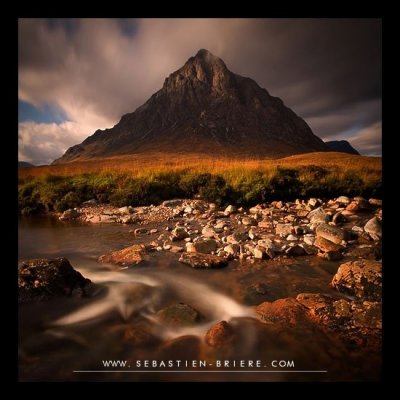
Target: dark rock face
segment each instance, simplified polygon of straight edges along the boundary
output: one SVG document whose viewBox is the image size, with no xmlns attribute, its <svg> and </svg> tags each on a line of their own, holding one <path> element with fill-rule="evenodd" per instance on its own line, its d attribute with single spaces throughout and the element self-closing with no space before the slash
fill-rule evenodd
<svg viewBox="0 0 400 400">
<path fill-rule="evenodd" d="M 360 154 L 348 141 L 344 140 L 341 140 L 337 141 L 329 141 L 325 142 L 330 151 L 340 152 L 357 155 L 361 155 Z"/>
<path fill-rule="evenodd" d="M 79 272 L 74 269 L 66 258 L 50 259 L 36 259 L 23 262 L 19 265 L 18 272 L 18 294 L 20 303 L 32 301 L 44 301 L 59 296 L 67 296 L 76 295 L 81 296 L 86 294 L 86 290 L 91 281 L 83 277 Z"/>
<path fill-rule="evenodd" d="M 80 144 L 69 148 L 65 154 L 53 163 L 60 163 L 97 157 L 148 152 L 196 153 L 245 156 L 243 155 L 278 157 L 294 154 L 315 151 L 327 151 L 327 145 L 313 133 L 305 121 L 284 105 L 281 99 L 272 96 L 251 79 L 232 73 L 221 59 L 203 49 L 187 61 L 184 66 L 170 75 L 165 81 L 162 89 L 152 95 L 150 99 L 134 112 L 123 116 L 118 124 L 110 129 L 98 130 Z"/>
</svg>

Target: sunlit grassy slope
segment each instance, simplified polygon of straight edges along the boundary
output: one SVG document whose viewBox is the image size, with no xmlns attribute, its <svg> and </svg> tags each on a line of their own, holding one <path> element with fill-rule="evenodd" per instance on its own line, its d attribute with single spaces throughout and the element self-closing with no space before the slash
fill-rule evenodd
<svg viewBox="0 0 400 400">
<path fill-rule="evenodd" d="M 274 199 L 285 199 L 310 196 L 329 197 L 345 194 L 349 195 L 380 196 L 382 187 L 381 178 L 381 158 L 350 155 L 342 153 L 310 153 L 274 160 L 246 160 L 214 158 L 196 155 L 169 155 L 155 154 L 144 156 L 77 162 L 59 165 L 19 169 L 19 209 L 26 214 L 48 210 L 61 211 L 71 207 L 76 207 L 83 201 L 94 198 L 100 202 L 109 202 L 117 206 L 154 204 L 169 198 L 199 196 L 203 199 L 221 204 L 232 203 L 247 205 Z"/>
</svg>

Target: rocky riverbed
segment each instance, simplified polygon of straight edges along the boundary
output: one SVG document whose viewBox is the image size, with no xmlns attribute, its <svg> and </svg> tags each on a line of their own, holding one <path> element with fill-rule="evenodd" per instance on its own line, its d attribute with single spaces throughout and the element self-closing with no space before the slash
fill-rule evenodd
<svg viewBox="0 0 400 400">
<path fill-rule="evenodd" d="M 225 269 L 228 275 L 234 270 L 258 270 L 242 293 L 242 303 L 251 306 L 251 319 L 238 325 L 237 318 L 215 321 L 202 332 L 201 337 L 182 334 L 168 342 L 162 341 L 146 325 L 128 326 L 123 329 L 123 340 L 138 345 L 156 344 L 158 356 L 165 353 L 177 356 L 185 349 L 190 349 L 194 358 L 204 356 L 210 361 L 219 357 L 228 359 L 240 354 L 245 324 L 256 330 L 258 346 L 269 346 L 273 342 L 278 347 L 290 349 L 294 341 L 304 341 L 304 352 L 318 352 L 318 362 L 324 362 L 324 357 L 348 357 L 358 363 L 369 357 L 375 367 L 364 373 L 371 379 L 379 379 L 381 341 L 382 271 L 381 259 L 382 219 L 382 202 L 377 199 L 351 198 L 342 196 L 326 201 L 315 198 L 290 202 L 275 201 L 267 204 L 259 204 L 248 209 L 231 206 L 221 208 L 201 200 L 169 200 L 158 206 L 117 208 L 88 202 L 76 209 L 69 210 L 58 216 L 61 221 L 80 221 L 91 224 L 130 224 L 130 246 L 100 256 L 99 261 L 117 273 L 147 265 L 153 258 L 161 255 L 194 269 Z M 71 274 L 70 268 L 65 266 L 66 261 L 37 260 L 22 263 L 19 268 L 20 301 L 43 301 L 58 296 L 90 296 L 97 281 L 92 283 L 81 276 Z M 311 265 L 317 259 L 329 262 L 333 272 L 326 292 L 302 292 L 290 297 L 279 296 L 262 277 L 275 269 L 291 265 L 295 259 Z M 203 310 L 198 310 L 195 304 L 169 301 L 169 305 L 156 307 L 151 313 L 159 323 L 170 329 L 204 326 L 214 319 Z M 53 280 L 54 267 L 64 271 Z M 306 341 L 311 337 L 315 339 L 313 345 Z M 145 289 L 141 295 L 151 296 Z M 328 353 L 320 354 L 322 347 Z M 64 274 L 67 282 L 62 284 Z M 49 266 L 46 276 L 45 265 Z"/>
</svg>

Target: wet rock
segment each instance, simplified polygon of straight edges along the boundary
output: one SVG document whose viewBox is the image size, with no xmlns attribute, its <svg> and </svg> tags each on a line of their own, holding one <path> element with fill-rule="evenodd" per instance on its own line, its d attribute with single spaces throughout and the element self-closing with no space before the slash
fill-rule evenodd
<svg viewBox="0 0 400 400">
<path fill-rule="evenodd" d="M 169 306 L 157 312 L 157 317 L 164 323 L 169 326 L 174 326 L 172 327 L 181 326 L 189 326 L 194 325 L 202 321 L 204 318 L 201 313 L 189 305 L 182 303 L 177 303 Z"/>
<path fill-rule="evenodd" d="M 298 237 L 294 235 L 291 234 L 287 236 L 286 239 L 286 240 L 291 241 L 297 241 L 298 239 Z"/>
<path fill-rule="evenodd" d="M 320 224 L 316 229 L 317 238 L 321 237 L 330 241 L 339 245 L 342 241 L 347 239 L 347 236 L 345 231 L 337 227 L 332 226 L 324 223 Z"/>
<path fill-rule="evenodd" d="M 80 296 L 85 295 L 91 282 L 90 280 L 83 277 L 79 272 L 74 269 L 66 258 L 57 258 L 55 259 L 35 259 L 22 262 L 18 268 L 18 299 L 20 303 L 34 301 L 43 301 L 60 296 L 70 296 L 76 294 Z"/>
<path fill-rule="evenodd" d="M 60 217 L 58 218 L 62 221 L 67 221 L 79 218 L 81 214 L 75 209 L 69 209 L 65 211 L 64 211 Z"/>
<path fill-rule="evenodd" d="M 189 237 L 189 235 L 185 228 L 181 227 L 175 227 L 171 232 L 171 239 L 174 241 L 178 241 L 183 240 L 188 237 Z"/>
<path fill-rule="evenodd" d="M 100 256 L 99 261 L 103 263 L 107 263 L 123 265 L 134 265 L 144 261 L 145 249 L 143 245 L 134 244 L 134 245 L 128 247 L 118 251 L 115 251 L 109 254 Z"/>
<path fill-rule="evenodd" d="M 307 216 L 311 223 L 314 224 L 319 224 L 328 222 L 330 218 L 328 214 L 326 214 L 324 210 L 320 207 L 316 209 L 310 212 L 309 212 Z"/>
<path fill-rule="evenodd" d="M 293 231 L 293 225 L 291 224 L 282 224 L 278 223 L 276 226 L 276 233 L 277 235 L 286 236 L 292 233 Z"/>
<path fill-rule="evenodd" d="M 318 236 L 313 245 L 324 252 L 339 252 L 342 248 L 343 247 L 338 244 L 334 243 L 329 240 L 325 239 L 324 237 Z"/>
<path fill-rule="evenodd" d="M 183 253 L 179 259 L 180 262 L 187 264 L 194 268 L 206 268 L 204 269 L 213 268 L 218 268 L 226 266 L 229 262 L 225 259 L 214 255 L 205 254 L 201 253 Z"/>
<path fill-rule="evenodd" d="M 300 293 L 296 298 L 297 301 L 309 310 L 312 316 L 320 317 L 329 312 L 332 312 L 333 306 L 334 298 L 331 296 L 315 293 Z"/>
<path fill-rule="evenodd" d="M 380 240 L 382 236 L 382 226 L 381 221 L 376 217 L 374 217 L 368 221 L 364 227 L 364 230 L 375 240 Z"/>
<path fill-rule="evenodd" d="M 229 345 L 234 336 L 234 332 L 231 326 L 225 321 L 221 321 L 211 327 L 208 331 L 205 336 L 205 340 L 206 344 L 212 347 L 216 348 L 220 348 L 226 345 Z"/>
<path fill-rule="evenodd" d="M 196 252 L 209 254 L 216 251 L 218 247 L 218 243 L 216 240 L 212 239 L 202 239 L 193 243 L 192 249 Z"/>
<path fill-rule="evenodd" d="M 256 307 L 255 311 L 258 319 L 262 322 L 267 323 L 276 323 L 283 324 L 291 326 L 295 326 L 299 323 L 305 322 L 307 319 L 306 312 L 306 308 L 301 304 L 292 298 L 287 298 L 283 299 L 280 299 L 273 302 L 265 302 Z"/>
<path fill-rule="evenodd" d="M 333 278 L 331 285 L 339 291 L 351 295 L 367 300 L 380 301 L 382 294 L 382 267 L 381 262 L 369 260 L 360 260 L 356 261 L 351 261 L 340 265 L 339 269 Z"/>
<path fill-rule="evenodd" d="M 170 200 L 167 200 L 162 203 L 162 206 L 165 207 L 169 207 L 173 208 L 174 207 L 181 206 L 183 204 L 183 200 L 179 199 L 174 199 Z"/>
<path fill-rule="evenodd" d="M 130 224 L 135 222 L 135 218 L 134 218 L 130 215 L 125 215 L 121 216 L 118 220 L 118 222 L 119 222 L 123 224 Z"/>
</svg>

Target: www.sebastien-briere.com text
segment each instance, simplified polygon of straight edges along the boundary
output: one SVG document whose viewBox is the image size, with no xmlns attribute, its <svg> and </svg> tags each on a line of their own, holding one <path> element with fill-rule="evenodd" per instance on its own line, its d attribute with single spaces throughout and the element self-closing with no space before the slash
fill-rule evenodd
<svg viewBox="0 0 400 400">
<path fill-rule="evenodd" d="M 272 368 L 295 368 L 294 360 L 271 360 L 267 361 L 257 360 L 216 360 L 212 362 L 203 360 L 135 360 L 131 361 L 127 360 L 102 360 L 102 366 L 105 368 L 119 368 L 142 369 L 150 369 L 155 368 L 160 369 L 179 368 L 183 369 L 188 368 Z"/>
</svg>

